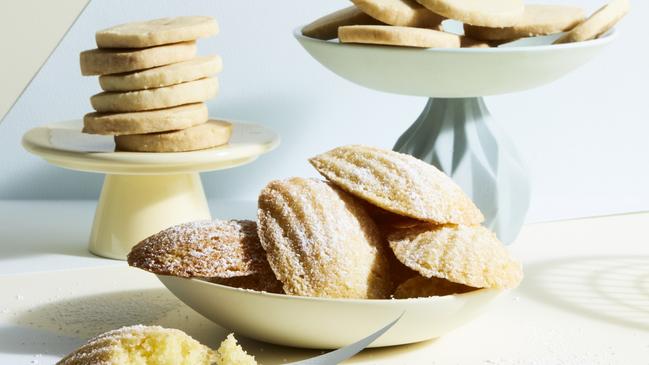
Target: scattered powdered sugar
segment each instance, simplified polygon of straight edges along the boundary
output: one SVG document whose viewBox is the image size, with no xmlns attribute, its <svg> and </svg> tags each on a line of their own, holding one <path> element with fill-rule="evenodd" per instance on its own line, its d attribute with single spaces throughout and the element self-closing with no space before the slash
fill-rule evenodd
<svg viewBox="0 0 649 365">
<path fill-rule="evenodd" d="M 423 220 L 444 223 L 469 224 L 479 224 L 483 219 L 482 214 L 461 189 L 446 175 L 433 166 L 409 155 L 367 146 L 355 145 L 340 147 L 310 159 L 313 166 L 323 175 L 347 191 L 388 211 Z"/>
<path fill-rule="evenodd" d="M 343 191 L 325 182 L 313 179 L 293 178 L 283 181 L 272 181 L 262 191 L 259 198 L 260 239 L 267 252 L 270 263 L 288 294 L 328 297 L 351 298 L 385 298 L 389 294 L 388 265 L 382 252 L 384 248 L 378 230 L 360 203 Z"/>
<path fill-rule="evenodd" d="M 42 306 L 33 307 L 17 318 L 18 324 L 44 329 L 52 329 L 61 334 L 77 338 L 87 338 L 112 329 L 135 323 L 153 323 L 166 316 L 169 312 L 182 307 L 182 303 L 177 300 L 172 294 L 162 290 L 146 290 L 142 291 L 128 291 L 110 294 L 60 300 L 58 301 L 49 299 L 44 301 Z"/>
</svg>

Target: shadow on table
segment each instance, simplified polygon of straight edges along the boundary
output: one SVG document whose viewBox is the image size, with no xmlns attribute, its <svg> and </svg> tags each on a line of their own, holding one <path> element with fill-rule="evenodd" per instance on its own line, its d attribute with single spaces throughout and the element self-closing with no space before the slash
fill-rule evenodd
<svg viewBox="0 0 649 365">
<path fill-rule="evenodd" d="M 0 328 L 0 352 L 13 353 L 38 353 L 58 355 L 64 354 L 93 336 L 119 327 L 137 324 L 159 324 L 167 326 L 175 317 L 178 322 L 189 320 L 189 314 L 183 313 L 184 305 L 165 289 L 149 289 L 145 290 L 128 291 L 57 300 L 29 308 L 10 319 L 12 326 Z M 176 323 L 173 327 L 184 329 Z"/>
<path fill-rule="evenodd" d="M 407 354 L 410 353 L 416 352 L 432 345 L 437 341 L 433 339 L 416 343 L 386 347 L 366 349 L 346 362 L 351 364 L 356 363 L 371 363 L 377 360 L 385 361 L 391 358 L 395 358 L 395 363 L 399 363 L 398 359 Z"/>
<path fill-rule="evenodd" d="M 57 300 L 33 307 L 16 315 L 8 327 L 0 327 L 0 353 L 40 354 L 58 356 L 62 356 L 70 352 L 91 337 L 113 329 L 136 324 L 155 325 L 182 330 L 201 342 L 215 349 L 230 331 L 207 320 L 182 303 L 167 290 L 161 289 L 134 290 Z M 292 348 L 267 344 L 243 337 L 234 332 L 244 349 L 256 357 L 261 363 L 272 364 L 302 360 L 320 355 L 325 351 Z M 353 358 L 350 363 L 401 356 L 405 353 L 429 346 L 434 341 L 427 341 L 415 344 L 365 350 Z"/>
<path fill-rule="evenodd" d="M 32 307 L 9 318 L 9 326 L 0 326 L 0 353 L 35 354 L 62 356 L 70 352 L 90 338 L 104 332 L 123 327 L 137 324 L 158 325 L 169 328 L 176 328 L 184 331 L 208 346 L 217 347 L 229 332 L 205 319 L 185 305 L 164 288 L 158 289 L 134 290 L 55 300 Z"/>
<path fill-rule="evenodd" d="M 36 306 L 20 313 L 12 319 L 12 326 L 0 328 L 0 353 L 42 354 L 60 356 L 67 354 L 90 338 L 104 332 L 118 328 L 137 324 L 158 325 L 169 328 L 176 328 L 184 331 L 202 343 L 216 349 L 226 336 L 230 332 L 207 320 L 185 305 L 165 289 L 134 290 L 57 300 Z M 265 344 L 237 335 L 237 338 L 245 349 L 262 361 L 269 359 L 276 363 L 277 359 L 295 361 L 319 355 L 321 351 L 297 349 Z"/>
<path fill-rule="evenodd" d="M 175 316 L 181 320 L 190 319 L 184 311 L 184 305 L 167 290 L 159 289 L 133 290 L 57 300 L 33 307 L 15 317 L 13 323 L 23 326 L 51 332 L 60 335 L 85 339 L 116 328 L 138 324 L 156 324 L 169 323 Z"/>
<path fill-rule="evenodd" d="M 2 222 L 0 226 L 0 261 L 46 254 L 55 254 L 69 256 L 94 257 L 87 249 L 89 235 L 95 203 L 94 201 L 81 202 L 23 201 L 5 201 L 0 203 L 2 210 L 12 212 L 2 216 Z M 71 213 L 69 209 L 76 204 L 87 204 L 81 209 L 77 206 Z M 85 234 L 79 234 L 79 232 L 88 232 Z M 33 221 L 38 218 L 38 223 Z"/>
<path fill-rule="evenodd" d="M 639 330 L 649 331 L 649 256 L 584 256 L 545 261 L 525 266 L 525 278 L 518 292 L 533 299 L 589 318 Z"/>
</svg>

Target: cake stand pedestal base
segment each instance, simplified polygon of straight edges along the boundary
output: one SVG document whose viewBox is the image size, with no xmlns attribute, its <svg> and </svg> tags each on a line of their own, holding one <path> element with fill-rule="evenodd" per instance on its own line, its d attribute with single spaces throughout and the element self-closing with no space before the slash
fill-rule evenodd
<svg viewBox="0 0 649 365">
<path fill-rule="evenodd" d="M 379 45 L 353 44 L 322 40 L 303 36 L 301 26 L 292 33 L 308 53 L 325 67 L 345 79 L 371 89 L 395 94 L 432 97 L 419 118 L 397 142 L 395 150 L 411 154 L 437 166 L 450 175 L 467 191 L 485 215 L 487 225 L 495 230 L 503 242 L 510 243 L 514 240 L 524 220 L 530 197 L 530 184 L 524 168 L 511 142 L 493 121 L 480 97 L 528 90 L 555 81 L 589 61 L 616 38 L 613 30 L 593 40 L 559 45 L 552 44 L 558 35 L 525 38 L 496 47 L 455 49 L 437 48 L 415 50 L 409 47 L 394 47 Z"/>
<path fill-rule="evenodd" d="M 529 205 L 531 191 L 529 178 L 523 163 L 513 143 L 492 118 L 481 96 L 467 98 L 430 98 L 419 118 L 414 123 L 396 142 L 394 150 L 412 155 L 437 167 L 453 178 L 472 199 L 485 215 L 485 225 L 495 231 L 502 242 L 511 243 L 516 238 L 524 221 Z"/>
<path fill-rule="evenodd" d="M 98 136 L 82 133 L 83 122 L 78 120 L 53 123 L 32 129 L 23 136 L 23 145 L 26 150 L 43 158 L 50 163 L 67 169 L 106 174 L 96 211 L 88 249 L 98 256 L 124 260 L 134 245 L 149 236 L 176 224 L 211 218 L 199 173 L 233 168 L 247 164 L 279 145 L 279 135 L 261 125 L 232 121 L 232 135 L 228 144 L 214 148 L 185 152 L 151 153 L 116 151 L 113 136 Z"/>
<path fill-rule="evenodd" d="M 89 248 L 92 253 L 104 257 L 124 260 L 134 244 L 149 236 L 173 225 L 193 220 L 212 219 L 198 172 L 167 175 L 106 175 L 97 207 L 90 237 Z"/>
</svg>

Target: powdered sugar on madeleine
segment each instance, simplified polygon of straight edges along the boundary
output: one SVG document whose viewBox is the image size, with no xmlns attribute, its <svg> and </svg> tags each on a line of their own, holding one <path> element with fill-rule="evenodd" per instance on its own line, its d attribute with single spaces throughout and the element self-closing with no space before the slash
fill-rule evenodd
<svg viewBox="0 0 649 365">
<path fill-rule="evenodd" d="M 399 260 L 407 266 L 428 278 L 433 277 L 445 279 L 456 283 L 478 288 L 512 288 L 517 286 L 523 277 L 521 264 L 510 257 L 506 249 L 493 233 L 486 228 L 481 226 L 449 225 L 421 225 L 414 227 L 396 230 L 387 236 L 390 246 Z"/>
<path fill-rule="evenodd" d="M 259 235 L 270 264 L 278 279 L 283 282 L 286 294 L 340 298 L 386 298 L 391 292 L 388 263 L 382 251 L 386 248 L 377 228 L 360 203 L 343 191 L 323 181 L 301 178 L 293 178 L 286 180 L 270 182 L 262 191 L 259 197 Z"/>
<path fill-rule="evenodd" d="M 461 188 L 446 175 L 435 167 L 412 156 L 388 150 L 358 145 L 339 147 L 310 159 L 310 163 L 327 179 L 344 190 L 381 208 L 391 212 L 413 218 L 437 223 L 478 224 L 484 220 L 483 215 Z"/>
<path fill-rule="evenodd" d="M 264 252 L 257 235 L 257 226 L 255 222 L 246 220 L 212 221 L 205 220 L 186 223 L 171 227 L 149 237 L 137 244 L 128 255 L 128 264 L 157 274 L 183 277 L 226 278 L 251 275 L 270 271 Z"/>
</svg>

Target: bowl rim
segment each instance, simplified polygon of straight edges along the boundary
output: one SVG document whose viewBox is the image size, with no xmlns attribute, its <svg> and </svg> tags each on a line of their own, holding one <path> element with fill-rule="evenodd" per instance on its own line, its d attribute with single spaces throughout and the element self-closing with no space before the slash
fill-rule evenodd
<svg viewBox="0 0 649 365">
<path fill-rule="evenodd" d="M 386 50 L 391 49 L 402 52 L 449 53 L 456 53 L 483 54 L 488 53 L 492 54 L 507 53 L 514 53 L 534 51 L 553 50 L 562 50 L 578 48 L 586 48 L 605 45 L 610 43 L 618 37 L 618 31 L 614 28 L 597 38 L 590 40 L 577 42 L 558 44 L 550 44 L 526 46 L 501 47 L 479 48 L 427 48 L 405 47 L 387 45 L 369 44 L 343 43 L 332 40 L 323 40 L 306 36 L 302 34 L 302 30 L 306 25 L 297 26 L 293 31 L 293 35 L 299 42 L 306 41 L 320 44 L 330 46 L 350 48 L 359 48 L 381 50 Z"/>
<path fill-rule="evenodd" d="M 469 298 L 475 296 L 492 293 L 496 295 L 501 295 L 510 289 L 492 288 L 482 288 L 466 293 L 441 296 L 410 298 L 398 299 L 394 298 L 382 299 L 365 299 L 343 298 L 312 297 L 297 295 L 293 295 L 265 292 L 229 286 L 216 283 L 210 282 L 203 278 L 187 278 L 170 275 L 155 274 L 162 283 L 166 286 L 165 281 L 167 278 L 188 280 L 201 285 L 218 287 L 219 289 L 239 294 L 244 294 L 267 298 L 271 298 L 279 300 L 302 301 L 311 301 L 327 303 L 364 304 L 372 303 L 379 304 L 385 304 L 390 303 L 394 305 L 399 304 L 426 303 L 430 302 Z"/>
</svg>

